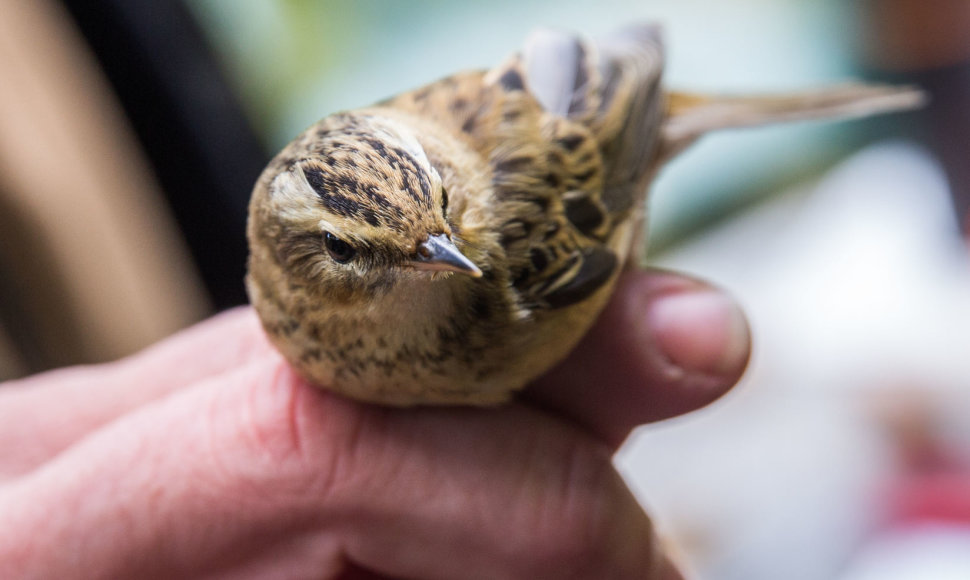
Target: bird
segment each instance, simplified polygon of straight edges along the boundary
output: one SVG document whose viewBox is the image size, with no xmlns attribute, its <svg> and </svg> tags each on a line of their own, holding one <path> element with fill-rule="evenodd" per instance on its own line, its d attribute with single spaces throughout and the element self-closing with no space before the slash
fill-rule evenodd
<svg viewBox="0 0 970 580">
<path fill-rule="evenodd" d="M 620 272 L 637 263 L 648 188 L 660 167 L 712 130 L 797 120 L 860 116 L 914 107 L 922 103 L 922 92 L 912 87 L 850 84 L 786 95 L 722 96 L 670 91 L 663 85 L 664 49 L 662 27 L 651 22 L 631 25 L 594 40 L 568 31 L 540 29 L 529 35 L 521 49 L 491 69 L 461 72 L 368 106 L 327 116 L 296 137 L 270 162 L 255 184 L 249 207 L 247 292 L 269 339 L 299 374 L 315 385 L 361 401 L 392 406 L 501 404 L 565 357 L 585 334 L 609 299 Z"/>
</svg>

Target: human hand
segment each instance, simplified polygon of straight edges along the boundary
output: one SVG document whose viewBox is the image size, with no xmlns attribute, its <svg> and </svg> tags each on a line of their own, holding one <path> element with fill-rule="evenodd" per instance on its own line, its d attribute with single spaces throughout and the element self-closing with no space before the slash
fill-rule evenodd
<svg viewBox="0 0 970 580">
<path fill-rule="evenodd" d="M 679 578 L 660 548 L 649 521 L 612 467 L 610 455 L 633 427 L 699 408 L 727 391 L 741 374 L 749 353 L 748 331 L 738 310 L 724 296 L 697 282 L 657 271 L 625 274 L 609 307 L 570 359 L 527 390 L 524 399 L 497 409 L 445 408 L 393 409 L 359 404 L 311 387 L 295 375 L 266 341 L 250 308 L 222 314 L 128 359 L 112 364 L 55 371 L 2 386 L 0 397 L 0 578 L 134 577 L 333 578 Z"/>
</svg>

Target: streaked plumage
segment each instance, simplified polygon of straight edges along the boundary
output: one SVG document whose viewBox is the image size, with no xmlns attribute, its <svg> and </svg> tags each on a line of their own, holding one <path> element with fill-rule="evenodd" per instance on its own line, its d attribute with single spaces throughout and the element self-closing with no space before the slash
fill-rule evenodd
<svg viewBox="0 0 970 580">
<path fill-rule="evenodd" d="M 609 297 L 618 272 L 628 260 L 641 224 L 647 186 L 661 164 L 711 129 L 823 116 L 865 114 L 914 105 L 920 100 L 916 91 L 864 86 L 790 97 L 715 99 L 666 93 L 661 86 L 663 51 L 658 28 L 646 24 L 622 31 L 594 44 L 565 33 L 541 31 L 529 38 L 523 50 L 493 70 L 461 73 L 370 107 L 327 117 L 296 138 L 268 166 L 254 189 L 248 234 L 251 248 L 248 290 L 270 338 L 298 370 L 315 383 L 359 399 L 390 404 L 491 404 L 500 402 L 565 356 L 589 327 Z"/>
</svg>

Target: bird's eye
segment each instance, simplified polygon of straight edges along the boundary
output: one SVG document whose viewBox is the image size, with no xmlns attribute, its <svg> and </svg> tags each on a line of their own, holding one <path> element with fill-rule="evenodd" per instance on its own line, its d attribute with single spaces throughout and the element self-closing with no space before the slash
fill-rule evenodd
<svg viewBox="0 0 970 580">
<path fill-rule="evenodd" d="M 325 245 L 331 258 L 338 263 L 345 263 L 352 259 L 356 254 L 356 250 L 351 245 L 328 232 L 326 232 L 324 236 Z"/>
<path fill-rule="evenodd" d="M 441 189 L 441 196 L 442 200 L 441 205 L 443 214 L 447 215 L 448 201 L 448 196 L 447 192 L 443 186 Z"/>
</svg>

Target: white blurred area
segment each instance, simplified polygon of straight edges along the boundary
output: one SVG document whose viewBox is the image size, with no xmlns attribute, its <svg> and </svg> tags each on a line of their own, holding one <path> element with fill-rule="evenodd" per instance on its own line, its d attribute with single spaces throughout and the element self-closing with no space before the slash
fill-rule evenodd
<svg viewBox="0 0 970 580">
<path fill-rule="evenodd" d="M 755 341 L 754 357 L 745 379 L 733 394 L 706 410 L 665 424 L 642 428 L 618 455 L 617 464 L 701 578 L 730 580 L 784 578 L 788 580 L 834 578 L 870 540 L 876 540 L 886 510 L 880 490 L 896 477 L 895 444 L 883 408 L 895 399 L 918 401 L 954 446 L 970 449 L 970 318 L 970 270 L 948 207 L 946 183 L 936 163 L 922 150 L 899 142 L 873 146 L 851 157 L 820 180 L 797 187 L 661 258 L 659 264 L 714 280 L 734 294 L 747 310 Z M 952 576 L 898 575 L 891 578 L 932 579 Z M 959 540 L 970 554 L 970 536 Z M 879 578 L 858 573 L 844 578 Z"/>
<path fill-rule="evenodd" d="M 930 525 L 918 529 L 888 534 L 867 546 L 851 564 L 840 580 L 965 580 L 970 577 L 970 531 L 964 526 Z"/>
</svg>

